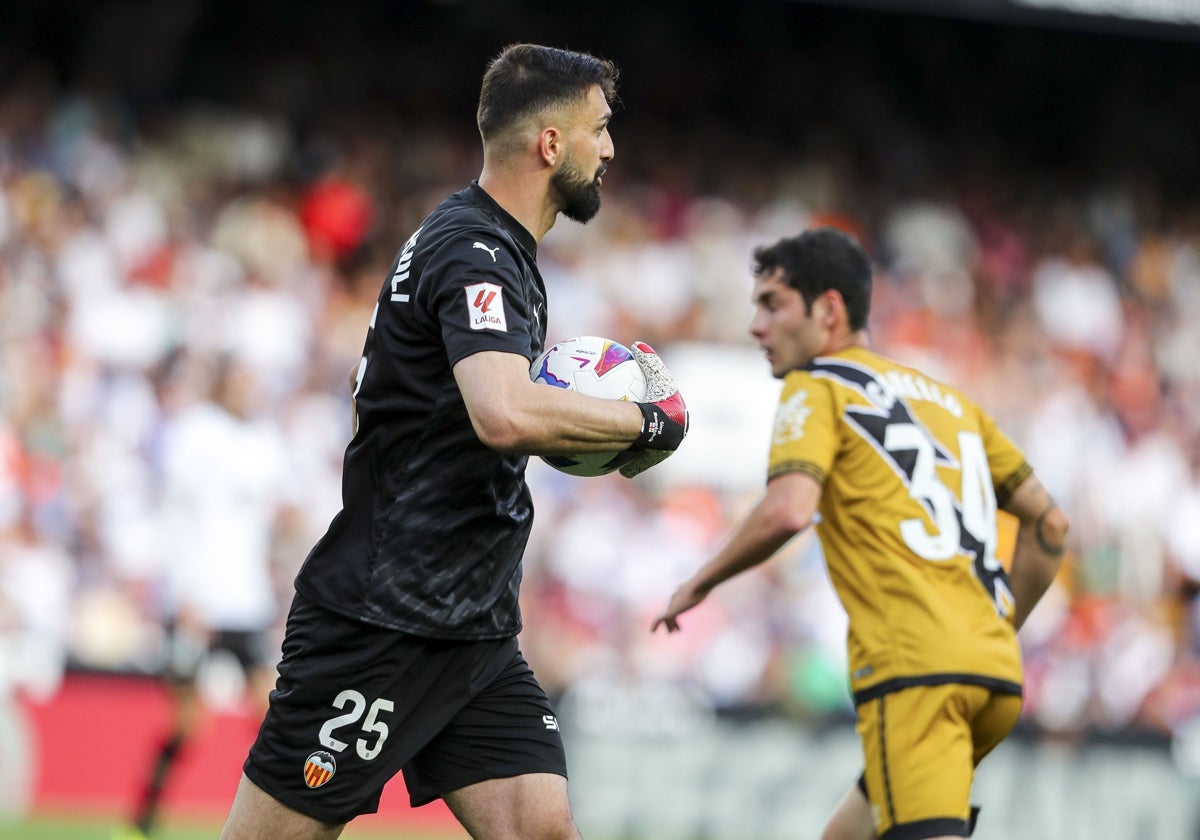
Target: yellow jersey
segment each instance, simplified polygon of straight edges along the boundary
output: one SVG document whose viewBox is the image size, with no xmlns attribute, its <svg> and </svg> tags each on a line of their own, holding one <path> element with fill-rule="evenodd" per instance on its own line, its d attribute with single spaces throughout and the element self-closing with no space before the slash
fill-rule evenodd
<svg viewBox="0 0 1200 840">
<path fill-rule="evenodd" d="M 1022 677 L 1020 652 L 1009 616 L 1014 605 L 1005 570 L 996 557 L 998 508 L 1033 471 L 1020 451 L 979 407 L 955 389 L 861 347 L 816 359 L 785 377 L 775 421 L 769 459 L 769 478 L 792 472 L 806 473 L 823 485 L 816 526 L 832 581 L 849 617 L 848 650 L 855 703 L 914 685 L 969 683 L 1019 695 Z"/>
</svg>

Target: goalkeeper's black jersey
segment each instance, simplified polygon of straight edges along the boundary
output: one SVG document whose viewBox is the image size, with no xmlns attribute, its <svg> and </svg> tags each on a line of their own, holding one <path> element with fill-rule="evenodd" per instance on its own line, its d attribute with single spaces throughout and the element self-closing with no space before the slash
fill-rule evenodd
<svg viewBox="0 0 1200 840">
<path fill-rule="evenodd" d="M 341 511 L 308 556 L 295 581 L 298 591 L 335 611 L 374 624 L 422 636 L 453 639 L 490 639 L 515 635 L 521 628 L 518 600 L 522 555 L 531 529 L 533 509 L 525 478 L 526 456 L 501 454 L 483 445 L 474 432 L 451 369 L 457 361 L 477 352 L 492 350 L 518 354 L 532 360 L 542 351 L 546 331 L 545 289 L 536 265 L 536 240 L 475 183 L 448 198 L 419 226 L 397 255 L 381 291 L 366 340 L 356 394 L 357 428 L 344 457 Z"/>
</svg>

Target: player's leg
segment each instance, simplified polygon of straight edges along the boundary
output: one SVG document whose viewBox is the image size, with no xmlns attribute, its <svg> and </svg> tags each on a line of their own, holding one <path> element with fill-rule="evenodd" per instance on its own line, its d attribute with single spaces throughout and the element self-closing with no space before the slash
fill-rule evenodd
<svg viewBox="0 0 1200 840">
<path fill-rule="evenodd" d="M 481 840 L 579 840 L 580 836 L 574 824 L 568 803 L 566 778 L 555 774 L 526 774 L 517 777 L 486 780 L 447 794 L 443 798 L 452 812 L 472 837 Z"/>
<path fill-rule="evenodd" d="M 486 680 L 480 679 L 470 701 L 403 770 L 414 807 L 441 797 L 475 840 L 576 840 L 580 836 L 572 818 L 567 795 L 566 760 L 557 719 L 545 693 L 512 638 L 495 649 Z"/>
<path fill-rule="evenodd" d="M 850 788 L 836 807 L 828 821 L 821 836 L 821 840 L 875 840 L 876 836 L 872 816 L 871 807 L 861 780 Z"/>
<path fill-rule="evenodd" d="M 173 720 L 169 729 L 163 736 L 157 747 L 137 803 L 133 824 L 143 835 L 150 836 L 157 824 L 159 804 L 164 790 L 173 770 L 184 752 L 192 734 L 195 730 L 200 713 L 199 700 L 194 681 L 189 681 L 173 684 L 170 688 L 173 710 Z"/>
<path fill-rule="evenodd" d="M 1019 719 L 1023 702 L 1020 695 L 1001 693 L 993 693 L 971 722 L 971 728 L 974 745 L 973 761 L 976 767 L 1014 728 Z M 970 820 L 970 831 L 973 832 L 980 814 L 980 808 L 972 805 Z"/>
<path fill-rule="evenodd" d="M 973 759 L 976 766 L 1005 738 L 1009 735 L 1019 719 L 1022 706 L 1022 698 L 1018 695 L 993 693 L 972 721 L 972 732 L 974 744 L 974 752 Z"/>
<path fill-rule="evenodd" d="M 991 695 L 987 689 L 969 685 L 934 685 L 907 688 L 859 703 L 857 726 L 864 748 L 866 790 L 870 800 L 875 830 L 882 840 L 900 836 L 910 840 L 940 840 L 970 835 L 971 806 L 969 800 L 975 765 L 972 721 Z"/>
<path fill-rule="evenodd" d="M 245 697 L 260 713 L 268 709 L 270 692 L 275 686 L 278 661 L 278 643 L 274 641 L 268 627 L 258 630 L 220 632 L 214 642 L 213 647 L 225 650 L 237 660 L 245 679 Z"/>
<path fill-rule="evenodd" d="M 345 824 L 326 824 L 299 812 L 281 803 L 259 788 L 242 774 L 229 815 L 220 835 L 220 840 L 268 840 L 275 837 L 281 840 L 335 840 L 342 832 Z"/>
<path fill-rule="evenodd" d="M 222 837 L 232 840 L 282 840 L 337 837 L 343 825 L 359 815 L 376 811 L 383 785 L 432 738 L 458 708 L 451 699 L 437 692 L 448 666 L 429 653 L 428 646 L 420 640 L 342 617 L 298 596 L 290 610 L 275 690 L 269 694 L 269 706 L 243 768 L 243 774 Z"/>
<path fill-rule="evenodd" d="M 377 809 L 383 787 L 395 774 L 423 755 L 447 759 L 448 766 L 429 761 L 433 782 L 424 789 L 408 787 L 416 805 L 478 782 L 530 772 L 565 772 L 565 762 L 495 760 L 490 750 L 513 739 L 522 748 L 534 739 L 512 731 L 511 721 L 501 721 L 501 732 L 491 728 L 496 718 L 459 717 L 481 693 L 493 687 L 514 662 L 515 639 L 480 642 L 451 642 L 422 639 L 350 620 L 297 596 L 289 615 L 278 679 L 265 718 L 243 768 L 244 774 L 223 835 L 227 840 L 305 840 L 337 836 L 340 826 Z M 468 733 L 451 738 L 454 745 L 466 743 L 464 752 L 431 748 L 456 721 Z M 554 726 L 554 743 L 562 754 L 556 726 L 547 703 L 534 709 L 537 727 Z M 463 810 L 485 828 L 490 824 L 487 813 L 476 815 L 470 799 Z M 471 727 L 473 723 L 487 728 L 481 737 Z M 518 749 L 517 757 L 527 756 L 528 749 Z"/>
<path fill-rule="evenodd" d="M 133 830 L 127 836 L 152 835 L 158 820 L 158 810 L 162 795 L 174 769 L 184 754 L 191 737 L 198 727 L 202 711 L 196 681 L 198 670 L 207 650 L 208 640 L 204 631 L 187 626 L 181 626 L 173 622 L 167 627 L 166 658 L 162 676 L 170 694 L 172 719 L 168 730 L 161 736 L 143 781 L 132 822 Z"/>
<path fill-rule="evenodd" d="M 869 800 L 863 791 L 860 783 L 850 789 L 836 807 L 821 836 L 821 840 L 876 840 L 877 836 L 874 829 Z M 926 840 L 960 840 L 959 836 L 949 835 L 938 837 L 931 837 Z"/>
</svg>

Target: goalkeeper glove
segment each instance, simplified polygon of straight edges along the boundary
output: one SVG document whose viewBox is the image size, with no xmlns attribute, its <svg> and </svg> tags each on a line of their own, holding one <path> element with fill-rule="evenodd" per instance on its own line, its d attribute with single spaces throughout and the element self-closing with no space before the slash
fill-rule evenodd
<svg viewBox="0 0 1200 840">
<path fill-rule="evenodd" d="M 631 348 L 633 356 L 645 374 L 647 382 L 647 401 L 637 404 L 643 415 L 642 432 L 630 448 L 646 451 L 619 469 L 622 475 L 630 479 L 662 461 L 678 448 L 688 431 L 689 418 L 686 406 L 673 378 L 663 362 L 653 348 L 643 342 L 635 342 Z"/>
</svg>

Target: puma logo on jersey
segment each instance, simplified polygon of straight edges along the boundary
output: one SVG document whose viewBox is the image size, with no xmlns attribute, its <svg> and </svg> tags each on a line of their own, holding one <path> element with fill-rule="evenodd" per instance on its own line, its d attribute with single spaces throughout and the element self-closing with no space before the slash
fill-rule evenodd
<svg viewBox="0 0 1200 840">
<path fill-rule="evenodd" d="M 477 241 L 473 243 L 472 249 L 481 249 L 489 253 L 492 258 L 494 263 L 497 261 L 496 254 L 498 250 L 498 246 L 494 248 L 490 248 L 480 242 Z"/>
<path fill-rule="evenodd" d="M 547 714 L 542 716 L 543 723 L 546 729 L 555 731 L 559 730 L 559 723 L 554 715 Z"/>
</svg>

